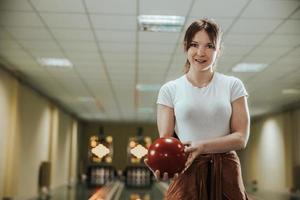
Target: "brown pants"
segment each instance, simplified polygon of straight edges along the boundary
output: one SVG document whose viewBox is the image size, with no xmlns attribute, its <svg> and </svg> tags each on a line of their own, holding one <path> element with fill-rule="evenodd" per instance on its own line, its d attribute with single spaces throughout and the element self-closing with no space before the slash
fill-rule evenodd
<svg viewBox="0 0 300 200">
<path fill-rule="evenodd" d="M 231 152 L 219 154 L 209 154 L 201 155 L 195 159 L 192 165 L 182 174 L 171 183 L 167 191 L 165 196 L 165 200 L 248 200 L 249 198 L 246 194 L 242 179 L 239 159 L 235 151 L 231 151 Z"/>
</svg>

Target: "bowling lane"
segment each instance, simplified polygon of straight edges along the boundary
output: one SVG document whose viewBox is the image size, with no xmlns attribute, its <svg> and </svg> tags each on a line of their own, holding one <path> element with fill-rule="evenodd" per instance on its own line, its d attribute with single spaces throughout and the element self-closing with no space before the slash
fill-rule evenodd
<svg viewBox="0 0 300 200">
<path fill-rule="evenodd" d="M 162 200 L 163 198 L 163 194 L 158 183 L 154 183 L 149 189 L 137 189 L 124 187 L 120 197 L 119 199 L 122 200 Z"/>
</svg>

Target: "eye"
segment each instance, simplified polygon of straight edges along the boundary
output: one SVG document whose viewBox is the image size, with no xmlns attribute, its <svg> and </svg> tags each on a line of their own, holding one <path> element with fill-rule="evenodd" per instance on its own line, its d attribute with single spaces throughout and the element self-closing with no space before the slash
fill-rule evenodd
<svg viewBox="0 0 300 200">
<path fill-rule="evenodd" d="M 198 45 L 197 43 L 192 43 L 191 42 L 190 47 L 196 47 L 197 49 Z"/>
<path fill-rule="evenodd" d="M 207 48 L 214 49 L 215 49 L 215 46 L 211 43 L 210 42 L 207 46 L 209 47 Z"/>
</svg>

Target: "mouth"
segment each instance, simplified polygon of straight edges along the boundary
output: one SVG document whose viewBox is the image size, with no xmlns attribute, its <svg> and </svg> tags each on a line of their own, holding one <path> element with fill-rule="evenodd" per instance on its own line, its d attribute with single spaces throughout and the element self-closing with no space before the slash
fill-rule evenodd
<svg viewBox="0 0 300 200">
<path fill-rule="evenodd" d="M 201 64 L 205 63 L 207 60 L 201 59 L 195 59 L 195 61 Z"/>
</svg>

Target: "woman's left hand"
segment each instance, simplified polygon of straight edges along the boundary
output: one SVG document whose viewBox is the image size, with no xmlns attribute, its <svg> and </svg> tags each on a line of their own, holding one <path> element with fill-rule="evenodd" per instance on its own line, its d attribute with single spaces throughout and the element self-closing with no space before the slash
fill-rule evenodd
<svg viewBox="0 0 300 200">
<path fill-rule="evenodd" d="M 196 144 L 192 145 L 191 142 L 185 142 L 187 143 L 183 143 L 185 147 L 185 151 L 188 155 L 188 157 L 186 162 L 184 171 L 186 171 L 191 165 L 196 157 L 202 153 L 203 153 L 203 148 L 201 144 Z"/>
</svg>

